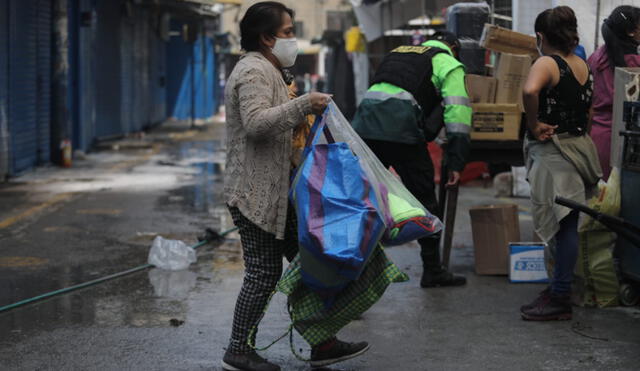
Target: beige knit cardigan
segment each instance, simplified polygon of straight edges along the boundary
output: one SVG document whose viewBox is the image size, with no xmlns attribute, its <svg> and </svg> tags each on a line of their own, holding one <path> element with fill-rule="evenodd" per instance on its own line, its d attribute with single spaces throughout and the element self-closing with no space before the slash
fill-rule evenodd
<svg viewBox="0 0 640 371">
<path fill-rule="evenodd" d="M 259 52 L 249 52 L 242 57 L 233 70 L 227 82 L 225 90 L 226 125 L 226 141 L 227 155 L 225 172 L 224 193 L 227 204 L 238 208 L 243 215 L 266 232 L 273 234 L 279 239 L 284 238 L 288 201 L 288 193 L 291 168 L 293 128 L 305 121 L 305 116 L 311 113 L 311 105 L 309 95 L 304 95 L 293 100 L 289 99 L 287 87 L 279 70 Z"/>
</svg>

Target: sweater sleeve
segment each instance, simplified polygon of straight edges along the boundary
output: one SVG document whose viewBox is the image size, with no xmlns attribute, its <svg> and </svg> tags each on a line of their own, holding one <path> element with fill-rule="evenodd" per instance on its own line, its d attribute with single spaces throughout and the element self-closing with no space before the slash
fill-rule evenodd
<svg viewBox="0 0 640 371">
<path fill-rule="evenodd" d="M 309 95 L 304 95 L 278 106 L 272 107 L 272 96 L 273 88 L 264 72 L 257 68 L 250 68 L 239 75 L 236 87 L 240 106 L 240 111 L 242 124 L 248 136 L 273 136 L 294 128 L 305 119 L 306 115 L 311 113 L 311 105 Z"/>
</svg>

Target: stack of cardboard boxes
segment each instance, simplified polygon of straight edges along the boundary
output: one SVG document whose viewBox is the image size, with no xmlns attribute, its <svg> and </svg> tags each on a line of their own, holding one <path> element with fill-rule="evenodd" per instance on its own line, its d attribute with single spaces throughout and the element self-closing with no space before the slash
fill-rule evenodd
<svg viewBox="0 0 640 371">
<path fill-rule="evenodd" d="M 523 114 L 523 91 L 532 63 L 538 55 L 535 38 L 493 25 L 486 24 L 479 44 L 486 49 L 495 52 L 496 57 L 489 76 L 467 75 L 467 86 L 473 110 L 472 140 L 499 141 L 515 141 L 520 140 Z M 475 268 L 477 274 L 509 274 L 511 282 L 543 282 L 546 278 L 542 244 L 529 243 L 520 244 L 518 209 L 517 205 L 500 205 L 478 206 L 470 210 L 475 252 Z"/>
<path fill-rule="evenodd" d="M 467 87 L 474 112 L 471 139 L 476 140 L 493 140 L 500 141 L 519 140 L 521 131 L 523 106 L 522 98 L 524 86 L 532 63 L 537 53 L 536 38 L 493 25 L 486 24 L 480 43 L 482 47 L 497 52 L 497 64 L 493 70 L 493 76 L 467 75 Z"/>
</svg>

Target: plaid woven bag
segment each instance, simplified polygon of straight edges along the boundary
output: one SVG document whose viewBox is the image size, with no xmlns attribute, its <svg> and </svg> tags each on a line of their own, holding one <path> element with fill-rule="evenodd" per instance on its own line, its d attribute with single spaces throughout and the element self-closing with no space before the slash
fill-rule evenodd
<svg viewBox="0 0 640 371">
<path fill-rule="evenodd" d="M 299 333 L 310 346 L 316 346 L 334 337 L 341 329 L 352 321 L 358 318 L 380 299 L 390 284 L 409 281 L 409 277 L 398 268 L 386 255 L 382 246 L 378 245 L 374 250 L 360 277 L 348 285 L 343 291 L 338 294 L 330 307 L 326 306 L 322 297 L 304 284 L 302 280 L 299 256 L 295 258 L 287 268 L 273 293 L 280 292 L 288 296 L 287 304 L 291 322 L 285 333 L 265 347 L 258 347 L 252 342 L 255 337 L 257 326 L 253 328 L 249 337 L 249 345 L 258 350 L 265 350 L 289 334 L 292 353 L 300 360 L 309 361 L 297 353 L 293 345 L 293 328 Z"/>
</svg>

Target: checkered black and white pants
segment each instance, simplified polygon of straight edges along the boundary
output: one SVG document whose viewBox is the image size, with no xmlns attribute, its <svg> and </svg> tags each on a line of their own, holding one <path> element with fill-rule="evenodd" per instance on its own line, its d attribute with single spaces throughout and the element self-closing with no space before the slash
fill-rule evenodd
<svg viewBox="0 0 640 371">
<path fill-rule="evenodd" d="M 252 352 L 248 342 L 251 329 L 259 323 L 262 318 L 265 307 L 268 303 L 270 296 L 282 274 L 284 255 L 290 262 L 298 252 L 297 229 L 297 222 L 294 208 L 290 205 L 287 217 L 285 240 L 277 240 L 274 234 L 267 233 L 248 219 L 235 207 L 229 207 L 234 223 L 239 229 L 245 265 L 245 277 L 235 307 L 229 351 L 238 354 Z M 255 344 L 255 337 L 256 331 L 253 335 L 252 343 Z"/>
</svg>

